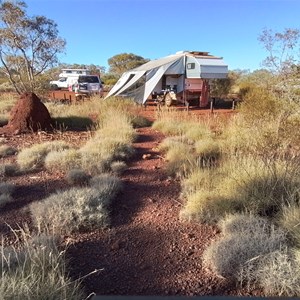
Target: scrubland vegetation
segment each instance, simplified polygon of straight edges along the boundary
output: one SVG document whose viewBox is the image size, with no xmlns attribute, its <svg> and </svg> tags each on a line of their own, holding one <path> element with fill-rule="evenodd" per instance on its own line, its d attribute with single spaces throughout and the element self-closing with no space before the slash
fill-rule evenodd
<svg viewBox="0 0 300 300">
<path fill-rule="evenodd" d="M 141 118 L 136 118 L 137 106 L 131 101 L 115 99 L 104 102 L 96 97 L 89 102 L 78 105 L 70 106 L 66 114 L 59 104 L 48 104 L 54 117 L 65 119 L 76 128 L 83 127 L 87 118 L 94 125 L 84 129 L 90 131 L 90 139 L 81 145 L 75 146 L 69 144 L 63 140 L 63 130 L 61 135 L 62 139 L 33 145 L 18 151 L 1 144 L 0 150 L 2 158 L 16 153 L 16 163 L 1 165 L 1 176 L 5 177 L 36 172 L 45 169 L 50 172 L 61 172 L 65 174 L 66 182 L 71 186 L 64 190 L 59 190 L 45 198 L 30 204 L 29 209 L 32 218 L 34 234 L 26 230 L 13 231 L 19 241 L 16 247 L 1 247 L 1 295 L 6 295 L 6 299 L 80 299 L 84 298 L 79 282 L 73 282 L 68 278 L 67 265 L 64 255 L 65 250 L 61 250 L 60 237 L 78 232 L 104 228 L 110 225 L 110 215 L 111 205 L 122 188 L 122 181 L 116 176 L 126 169 L 126 162 L 134 152 L 132 143 L 136 137 L 134 127 L 146 122 Z M 15 186 L 3 181 L 0 185 L 0 208 L 15 200 L 13 196 Z M 89 115 L 97 113 L 97 119 L 92 121 Z M 61 122 L 65 131 L 67 126 Z"/>
<path fill-rule="evenodd" d="M 232 278 L 238 283 L 250 290 L 256 287 L 261 288 L 266 295 L 293 296 L 300 296 L 299 284 L 300 280 L 299 244 L 300 188 L 300 125 L 299 102 L 293 100 L 289 94 L 279 93 L 262 85 L 250 86 L 244 94 L 237 113 L 227 120 L 219 118 L 217 114 L 206 119 L 200 119 L 182 116 L 175 111 L 162 112 L 153 127 L 169 135 L 159 147 L 165 154 L 169 174 L 181 179 L 182 189 L 181 197 L 184 204 L 180 214 L 181 220 L 215 224 L 221 229 L 221 236 L 206 249 L 203 258 L 204 264 L 220 276 Z"/>
</svg>

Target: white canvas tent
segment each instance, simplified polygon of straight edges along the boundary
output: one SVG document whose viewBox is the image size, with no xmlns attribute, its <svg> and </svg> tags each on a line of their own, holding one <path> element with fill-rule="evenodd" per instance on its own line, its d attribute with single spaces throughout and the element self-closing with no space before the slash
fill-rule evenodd
<svg viewBox="0 0 300 300">
<path fill-rule="evenodd" d="M 185 88 L 185 78 L 213 79 L 220 78 L 226 78 L 228 73 L 228 67 L 224 62 L 222 58 L 210 55 L 206 52 L 194 52 L 182 51 L 160 59 L 150 61 L 134 69 L 125 72 L 113 87 L 105 98 L 105 99 L 111 96 L 124 95 L 134 98 L 139 103 L 145 103 L 149 96 L 154 91 L 158 91 L 162 89 L 162 79 L 163 75 L 169 76 L 171 81 L 176 84 L 177 92 L 183 92 Z M 143 83 L 136 87 L 136 84 L 143 79 Z"/>
</svg>

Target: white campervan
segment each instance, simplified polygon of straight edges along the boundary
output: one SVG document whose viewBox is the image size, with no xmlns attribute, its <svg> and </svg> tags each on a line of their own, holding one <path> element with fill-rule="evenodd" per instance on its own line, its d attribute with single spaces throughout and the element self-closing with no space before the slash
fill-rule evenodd
<svg viewBox="0 0 300 300">
<path fill-rule="evenodd" d="M 50 85 L 51 89 L 57 90 L 62 89 L 68 89 L 72 87 L 78 80 L 79 76 L 84 75 L 89 75 L 90 73 L 90 71 L 86 69 L 62 69 L 62 71 L 59 75 L 59 79 L 58 80 L 50 81 Z"/>
</svg>

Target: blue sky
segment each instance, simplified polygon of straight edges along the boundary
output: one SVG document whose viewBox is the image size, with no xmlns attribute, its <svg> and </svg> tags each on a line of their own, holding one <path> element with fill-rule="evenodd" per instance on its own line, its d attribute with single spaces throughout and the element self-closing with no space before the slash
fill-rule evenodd
<svg viewBox="0 0 300 300">
<path fill-rule="evenodd" d="M 206 51 L 214 55 L 223 57 L 230 70 L 239 69 L 247 69 L 251 71 L 261 68 L 261 64 L 267 54 L 259 42 L 258 37 L 265 28 L 283 32 L 284 28 L 295 28 L 300 29 L 300 0 L 294 0 L 25 0 L 28 6 L 27 13 L 31 15 L 43 15 L 55 21 L 58 26 L 60 36 L 66 39 L 67 43 L 65 54 L 60 56 L 60 61 L 68 63 L 93 64 L 108 67 L 107 60 L 114 55 L 122 53 L 133 53 L 149 59 L 155 59 L 184 50 Z"/>
</svg>

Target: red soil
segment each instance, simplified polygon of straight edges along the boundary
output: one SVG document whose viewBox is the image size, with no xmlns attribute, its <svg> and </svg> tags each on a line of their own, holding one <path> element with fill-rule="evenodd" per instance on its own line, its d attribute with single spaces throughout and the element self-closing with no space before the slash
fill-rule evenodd
<svg viewBox="0 0 300 300">
<path fill-rule="evenodd" d="M 183 203 L 180 197 L 180 182 L 167 176 L 165 170 L 165 161 L 156 148 L 165 136 L 150 128 L 142 128 L 137 130 L 139 137 L 134 144 L 137 153 L 129 164 L 129 168 L 121 177 L 124 183 L 124 190 L 117 198 L 113 207 L 111 229 L 97 230 L 87 233 L 80 233 L 65 238 L 69 245 L 67 255 L 70 260 L 70 271 L 73 278 L 79 278 L 96 269 L 104 269 L 100 273 L 86 277 L 83 281 L 84 288 L 87 292 L 99 295 L 248 295 L 245 291 L 236 288 L 230 281 L 218 277 L 203 267 L 202 256 L 204 250 L 212 240 L 218 237 L 218 230 L 214 227 L 201 224 L 184 222 L 179 219 L 179 213 Z M 0 231 L 6 240 L 10 242 L 8 224 L 15 228 L 19 224 L 26 222 L 30 224 L 30 217 L 24 209 L 28 203 L 39 200 L 58 189 L 69 187 L 61 173 L 52 173 L 42 170 L 34 174 L 13 177 L 9 180 L 17 185 L 17 191 L 14 196 L 17 201 L 6 206 L 0 213 Z M 52 134 L 35 134 L 6 137 L 6 144 L 19 148 L 43 141 L 57 139 L 63 137 L 69 142 L 79 145 L 88 139 L 88 133 L 69 132 L 62 135 Z M 148 109 L 143 113 L 154 119 L 154 110 Z M 143 154 L 148 154 L 147 159 L 143 159 Z M 5 160 L 14 161 L 14 157 Z"/>
</svg>

